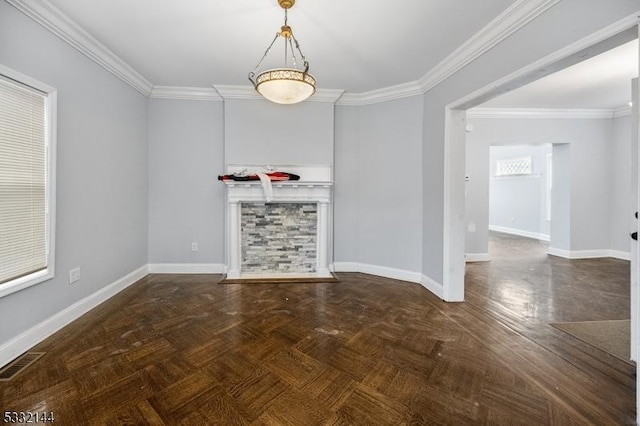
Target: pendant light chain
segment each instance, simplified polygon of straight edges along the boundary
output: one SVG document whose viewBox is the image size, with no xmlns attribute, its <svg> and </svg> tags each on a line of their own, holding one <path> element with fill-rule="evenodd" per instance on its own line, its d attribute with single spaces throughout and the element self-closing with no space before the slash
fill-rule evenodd
<svg viewBox="0 0 640 426">
<path fill-rule="evenodd" d="M 301 56 L 301 58 L 305 67 L 305 74 L 307 73 L 309 68 L 309 64 L 300 48 L 299 42 L 297 40 L 293 34 L 292 33 L 291 37 L 293 40 L 297 49 Z"/>
<path fill-rule="evenodd" d="M 255 84 L 252 78 L 253 77 L 255 77 L 255 73 L 258 69 L 271 50 L 275 42 L 281 34 L 277 32 L 273 40 L 266 50 L 264 54 L 252 71 L 249 74 L 249 80 L 253 83 Z"/>
<path fill-rule="evenodd" d="M 288 9 L 295 4 L 295 0 L 278 0 L 278 4 L 284 9 L 284 24 L 269 45 L 253 70 L 248 73 L 248 78 L 258 93 L 266 99 L 276 103 L 285 104 L 294 104 L 303 101 L 316 92 L 316 78 L 309 73 L 309 64 L 301 49 L 298 41 L 295 37 L 291 28 L 288 24 Z M 276 41 L 280 37 L 284 38 L 284 65 L 280 67 L 259 71 L 266 58 L 271 51 Z M 297 69 L 300 64 L 305 69 Z"/>
<path fill-rule="evenodd" d="M 293 67 L 296 68 L 297 68 L 297 60 L 291 39 L 290 37 L 288 40 L 287 40 L 291 50 L 292 54 L 292 59 Z"/>
<path fill-rule="evenodd" d="M 284 46 L 285 50 L 284 61 L 285 67 L 287 66 L 288 54 L 288 46 L 287 39 L 291 36 L 285 35 L 285 41 Z M 288 10 L 286 9 L 283 11 L 285 12 L 284 27 L 287 27 L 288 17 Z M 293 49 L 292 52 L 293 54 Z"/>
</svg>

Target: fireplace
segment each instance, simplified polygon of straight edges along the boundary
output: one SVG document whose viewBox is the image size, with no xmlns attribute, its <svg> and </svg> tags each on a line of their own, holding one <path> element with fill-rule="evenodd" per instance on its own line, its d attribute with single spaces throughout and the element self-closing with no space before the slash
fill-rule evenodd
<svg viewBox="0 0 640 426">
<path fill-rule="evenodd" d="M 332 277 L 329 270 L 330 254 L 332 183 L 330 179 L 330 168 L 316 167 L 283 167 L 279 170 L 299 174 L 302 180 L 272 182 L 272 199 L 267 203 L 262 183 L 254 181 L 249 182 L 225 181 L 227 209 L 226 222 L 227 279 Z M 242 169 L 238 166 L 227 169 L 230 174 Z"/>
</svg>

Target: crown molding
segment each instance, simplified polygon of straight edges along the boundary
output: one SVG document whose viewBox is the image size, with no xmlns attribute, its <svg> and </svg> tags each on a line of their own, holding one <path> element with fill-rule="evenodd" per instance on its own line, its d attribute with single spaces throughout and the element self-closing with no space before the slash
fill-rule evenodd
<svg viewBox="0 0 640 426">
<path fill-rule="evenodd" d="M 225 85 L 214 85 L 215 90 L 217 91 L 224 100 L 265 100 L 262 96 L 257 93 L 255 89 L 251 86 Z M 306 100 L 305 102 L 318 102 L 335 103 L 343 94 L 345 90 L 331 89 L 317 89 L 315 94 Z"/>
<path fill-rule="evenodd" d="M 561 0 L 518 0 L 454 51 L 422 77 L 418 81 L 424 93 L 439 84 L 504 40 Z"/>
<path fill-rule="evenodd" d="M 611 109 L 559 109 L 537 108 L 475 108 L 467 111 L 467 117 L 477 119 L 503 119 L 507 118 L 514 119 L 611 119 L 615 117 L 615 110 Z"/>
<path fill-rule="evenodd" d="M 346 93 L 337 101 L 337 105 L 354 106 L 368 105 L 422 94 L 424 93 L 417 82 L 410 82 L 361 93 Z"/>
<path fill-rule="evenodd" d="M 342 90 L 319 89 L 307 102 L 333 102 L 339 105 L 367 105 L 422 94 L 434 87 L 477 58 L 558 2 L 560 0 L 518 0 L 430 71 L 418 80 L 362 93 L 346 93 Z M 155 86 L 47 0 L 6 0 L 12 5 L 91 59 L 146 96 L 163 99 L 219 100 L 208 89 L 185 87 Z M 251 86 L 215 85 L 215 91 L 224 99 L 262 99 Z"/>
<path fill-rule="evenodd" d="M 131 86 L 144 95 L 149 96 L 153 86 L 148 80 L 77 24 L 47 0 L 5 0 L 10 4 L 69 44 L 76 49 Z"/>
<path fill-rule="evenodd" d="M 305 102 L 324 102 L 335 103 L 343 96 L 345 91 L 342 89 L 317 89 L 316 93 L 310 98 Z"/>
<path fill-rule="evenodd" d="M 319 89 L 307 102 L 333 102 L 339 105 L 368 105 L 423 94 L 439 84 L 476 59 L 560 1 L 561 0 L 518 0 L 418 80 L 361 93 L 346 93 L 342 90 Z M 250 86 L 215 85 L 214 89 L 204 88 L 164 86 L 155 86 L 139 73 L 58 9 L 48 0 L 5 0 L 10 4 L 144 95 L 152 98 L 163 99 L 211 100 L 230 99 L 264 99 Z M 621 28 L 626 26 L 628 22 L 639 19 L 633 15 L 615 25 Z M 624 116 L 626 112 L 616 110 L 611 116 Z M 592 114 L 605 114 L 600 110 Z M 592 37 L 588 37 L 582 42 L 588 42 Z M 567 119 L 572 113 L 564 114 Z M 582 118 L 588 118 L 576 112 Z M 533 115 L 540 117 L 542 113 Z M 563 51 L 556 54 L 562 55 Z"/>
<path fill-rule="evenodd" d="M 632 114 L 632 107 L 630 106 L 623 106 L 617 108 L 613 110 L 613 118 L 618 118 L 622 117 L 629 116 Z"/>
<path fill-rule="evenodd" d="M 640 23 L 640 10 L 610 25 L 542 58 L 499 79 L 447 105 L 451 109 L 467 109 L 467 105 L 481 98 L 495 90 L 496 87 L 500 87 L 523 78 L 536 71 L 550 66 L 559 61 L 563 60 L 622 32 L 631 28 Z"/>
<path fill-rule="evenodd" d="M 236 99 L 249 100 L 254 100 L 265 99 L 258 94 L 254 88 L 250 86 L 230 85 L 212 85 L 215 89 L 220 95 L 224 100 L 232 100 Z"/>
<path fill-rule="evenodd" d="M 222 101 L 223 99 L 214 88 L 183 87 L 171 86 L 153 86 L 149 98 L 154 99 L 189 100 L 212 101 Z"/>
<path fill-rule="evenodd" d="M 362 93 L 347 93 L 338 101 L 337 105 L 367 105 L 425 93 L 445 80 L 485 53 L 490 49 L 530 22 L 551 7 L 561 0 L 518 0 L 444 59 L 417 81 L 405 83 Z"/>
</svg>

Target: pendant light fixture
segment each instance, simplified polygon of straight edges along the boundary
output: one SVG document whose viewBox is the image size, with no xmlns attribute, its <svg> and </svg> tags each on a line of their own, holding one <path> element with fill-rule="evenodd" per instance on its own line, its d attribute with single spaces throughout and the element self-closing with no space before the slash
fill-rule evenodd
<svg viewBox="0 0 640 426">
<path fill-rule="evenodd" d="M 247 75 L 258 93 L 268 100 L 280 104 L 295 104 L 305 100 L 316 92 L 316 79 L 308 73 L 309 64 L 301 50 L 299 44 L 287 22 L 288 18 L 288 10 L 295 4 L 295 0 L 277 0 L 279 5 L 284 9 L 284 24 L 271 43 L 254 69 Z M 270 52 L 275 42 L 281 37 L 284 41 L 284 66 L 280 68 L 270 69 L 257 74 L 259 67 Z M 298 59 L 295 52 L 298 52 L 303 69 L 298 69 Z"/>
</svg>

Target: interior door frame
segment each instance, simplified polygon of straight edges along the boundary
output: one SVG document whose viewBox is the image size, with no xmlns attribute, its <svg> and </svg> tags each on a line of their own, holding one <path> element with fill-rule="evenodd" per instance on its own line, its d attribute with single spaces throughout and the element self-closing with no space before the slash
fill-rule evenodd
<svg viewBox="0 0 640 426">
<path fill-rule="evenodd" d="M 587 37 L 580 40 L 449 104 L 445 107 L 444 174 L 443 260 L 443 294 L 446 301 L 464 300 L 464 244 L 466 236 L 464 218 L 464 171 L 465 157 L 464 152 L 466 117 L 466 110 L 486 102 L 502 94 L 570 66 L 629 41 L 638 38 L 639 32 L 640 16 L 636 13 L 620 20 Z M 640 291 L 632 285 L 631 309 L 634 317 L 630 323 L 633 337 L 631 355 L 637 358 L 640 351 L 637 340 L 637 335 L 640 328 L 640 319 L 637 314 L 640 309 Z M 640 132 L 640 120 L 638 119 L 639 89 L 636 84 L 633 90 L 632 126 L 635 133 L 634 143 L 638 143 Z M 640 277 L 640 249 L 636 249 L 636 259 L 632 259 L 632 268 L 636 277 Z M 640 391 L 636 395 L 636 406 L 637 424 L 640 424 Z M 639 153 L 631 173 L 638 176 Z M 640 175 L 636 179 L 638 198 L 640 200 Z M 640 390 L 640 374 L 636 376 L 636 389 Z M 633 229 L 638 230 L 640 221 L 636 221 Z M 638 203 L 636 199 L 635 207 L 638 212 Z"/>
</svg>

